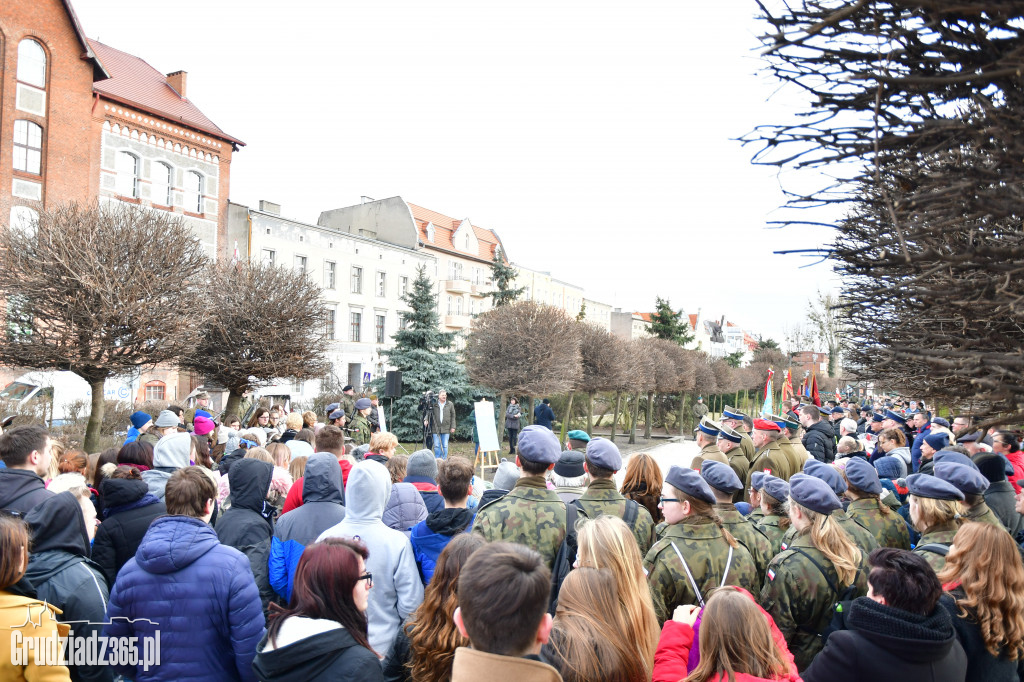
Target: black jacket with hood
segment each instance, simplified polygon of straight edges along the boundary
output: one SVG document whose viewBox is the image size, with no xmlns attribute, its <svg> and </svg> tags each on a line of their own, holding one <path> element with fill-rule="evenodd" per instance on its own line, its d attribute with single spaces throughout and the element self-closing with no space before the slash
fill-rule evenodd
<svg viewBox="0 0 1024 682">
<path fill-rule="evenodd" d="M 101 571 L 89 558 L 90 544 L 83 514 L 78 501 L 71 492 L 62 492 L 36 506 L 25 518 L 31 530 L 33 548 L 25 577 L 35 587 L 37 598 L 47 602 L 61 611 L 59 622 L 71 623 L 71 628 L 77 637 L 89 637 L 92 632 L 101 633 L 108 601 L 108 587 Z M 70 666 L 72 681 L 113 681 L 113 669 L 107 666 Z"/>
<path fill-rule="evenodd" d="M 835 433 L 831 425 L 823 420 L 819 420 L 807 429 L 802 441 L 803 445 L 814 458 L 825 463 L 830 463 L 834 461 L 836 454 L 836 446 Z"/>
<path fill-rule="evenodd" d="M 312 619 L 291 617 L 282 627 L 277 640 L 277 648 L 267 651 L 269 642 L 267 637 L 259 644 L 252 668 L 257 678 L 263 682 L 333 682 L 337 680 L 354 680 L 373 682 L 384 679 L 381 663 L 373 652 L 357 643 L 348 631 L 335 623 L 332 629 L 318 632 L 331 621 L 312 621 L 318 628 L 308 627 L 308 636 L 297 627 L 294 634 L 287 631 L 289 625 L 298 626 L 303 622 L 309 623 Z"/>
<path fill-rule="evenodd" d="M 265 613 L 273 593 L 270 584 L 268 566 L 276 509 L 267 499 L 273 472 L 273 465 L 256 459 L 243 459 L 234 463 L 231 469 L 231 491 L 232 505 L 219 519 L 215 528 L 220 542 L 244 553 L 250 561 Z"/>
<path fill-rule="evenodd" d="M 152 521 L 166 513 L 165 504 L 149 492 L 147 483 L 143 480 L 106 478 L 101 484 L 101 492 L 104 502 L 103 520 L 96 532 L 92 550 L 92 559 L 102 570 L 110 587 L 114 584 L 117 574 L 128 560 L 133 557 Z"/>
<path fill-rule="evenodd" d="M 24 469 L 2 468 L 0 472 L 0 509 L 23 518 L 29 511 L 44 500 L 51 498 L 54 494 L 46 489 L 43 479 L 34 472 Z"/>
</svg>

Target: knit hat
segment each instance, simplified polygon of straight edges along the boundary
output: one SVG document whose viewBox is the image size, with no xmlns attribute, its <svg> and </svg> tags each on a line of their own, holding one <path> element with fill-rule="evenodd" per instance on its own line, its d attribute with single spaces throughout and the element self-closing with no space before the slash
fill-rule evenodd
<svg viewBox="0 0 1024 682">
<path fill-rule="evenodd" d="M 902 474 L 902 468 L 896 457 L 892 456 L 883 456 L 875 461 L 874 464 L 880 478 L 896 479 Z"/>
<path fill-rule="evenodd" d="M 576 478 L 584 475 L 584 453 L 574 450 L 567 450 L 562 452 L 554 468 L 554 473 L 564 478 Z"/>
<path fill-rule="evenodd" d="M 949 440 L 948 435 L 944 432 L 937 432 L 935 433 L 929 433 L 929 435 L 925 436 L 924 440 L 934 451 L 940 451 L 949 445 Z"/>
<path fill-rule="evenodd" d="M 369 444 L 363 444 L 355 448 L 352 453 L 353 457 L 358 461 L 364 460 L 365 456 L 369 450 Z"/>
<path fill-rule="evenodd" d="M 494 488 L 504 490 L 511 490 L 520 476 L 520 471 L 513 462 L 509 462 L 507 459 L 503 458 L 498 466 L 493 479 Z"/>
<path fill-rule="evenodd" d="M 169 410 L 162 410 L 159 414 L 155 422 L 155 426 L 159 428 L 166 428 L 178 426 L 180 422 L 177 415 Z"/>
<path fill-rule="evenodd" d="M 431 450 L 422 449 L 414 452 L 409 458 L 407 462 L 406 475 L 412 477 L 412 476 L 428 478 L 436 481 L 438 470 L 437 460 Z"/>
<path fill-rule="evenodd" d="M 194 420 L 194 431 L 195 435 L 202 436 L 206 435 L 212 432 L 216 427 L 215 423 L 208 417 L 197 416 Z"/>
<path fill-rule="evenodd" d="M 130 422 L 135 429 L 140 430 L 152 421 L 152 416 L 143 411 L 135 411 L 130 417 Z"/>
</svg>

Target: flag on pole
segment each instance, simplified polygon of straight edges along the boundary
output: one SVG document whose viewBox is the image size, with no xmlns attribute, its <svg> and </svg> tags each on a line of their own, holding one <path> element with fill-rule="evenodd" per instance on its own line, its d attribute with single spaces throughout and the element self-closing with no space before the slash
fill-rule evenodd
<svg viewBox="0 0 1024 682">
<path fill-rule="evenodd" d="M 239 261 L 239 255 L 238 242 L 236 239 L 234 243 L 234 248 L 233 255 L 231 261 L 231 267 L 237 265 Z"/>
<path fill-rule="evenodd" d="M 764 391 L 764 399 L 761 411 L 762 416 L 770 416 L 773 412 L 773 400 L 772 381 L 774 373 L 773 369 L 769 367 L 768 375 Z"/>
<path fill-rule="evenodd" d="M 794 397 L 793 385 L 791 371 L 787 368 L 785 376 L 785 380 L 782 388 L 781 401 L 783 405 L 780 409 L 780 414 L 785 411 L 784 409 L 784 403 L 789 399 Z"/>
<path fill-rule="evenodd" d="M 816 379 L 816 375 L 812 374 L 810 392 L 809 396 L 812 400 L 816 406 L 820 407 L 822 403 L 821 404 L 821 400 Z"/>
</svg>

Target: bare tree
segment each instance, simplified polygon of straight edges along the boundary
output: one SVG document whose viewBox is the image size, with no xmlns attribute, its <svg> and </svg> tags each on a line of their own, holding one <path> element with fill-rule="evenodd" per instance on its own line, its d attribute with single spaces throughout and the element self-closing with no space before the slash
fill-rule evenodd
<svg viewBox="0 0 1024 682">
<path fill-rule="evenodd" d="M 816 299 L 809 301 L 807 318 L 813 326 L 814 332 L 821 346 L 825 348 L 828 353 L 828 376 L 833 377 L 837 376 L 837 365 L 839 361 L 841 352 L 841 344 L 844 337 L 838 299 L 830 292 L 823 292 L 819 290 Z"/>
<path fill-rule="evenodd" d="M 636 431 L 639 415 L 640 396 L 649 392 L 653 392 L 657 382 L 657 364 L 663 357 L 650 345 L 646 343 L 646 339 L 635 339 L 629 342 L 629 351 L 628 355 L 630 368 L 629 375 L 629 385 L 632 391 L 631 413 L 629 423 L 629 444 L 634 444 L 636 440 Z"/>
<path fill-rule="evenodd" d="M 10 366 L 72 371 L 91 385 L 91 408 L 84 445 L 86 451 L 97 451 L 104 410 L 104 383 L 107 378 L 127 375 L 158 364 L 175 362 L 196 341 L 196 333 L 207 321 L 208 309 L 196 302 L 207 260 L 201 246 L 181 220 L 164 211 L 151 211 L 124 203 L 101 206 L 69 204 L 41 213 L 35 223 L 0 230 L 0 294 L 6 301 L 8 323 L 6 343 L 0 344 L 0 362 Z"/>
<path fill-rule="evenodd" d="M 322 301 L 320 288 L 302 273 L 264 263 L 244 262 L 234 264 L 223 262 L 212 268 L 203 301 L 215 314 L 207 324 L 196 330 L 196 343 L 181 361 L 181 365 L 230 390 L 226 413 L 237 413 L 242 395 L 256 387 L 280 378 L 313 379 L 326 376 L 331 368 L 326 358 L 327 336 L 327 311 Z"/>
<path fill-rule="evenodd" d="M 646 440 L 651 438 L 654 415 L 655 398 L 658 393 L 665 394 L 673 392 L 678 381 L 677 368 L 665 344 L 666 340 L 658 338 L 645 339 L 642 345 L 652 362 L 652 373 L 651 380 L 647 387 L 647 405 L 644 436 Z M 680 347 L 678 343 L 668 341 L 668 345 Z"/>
<path fill-rule="evenodd" d="M 662 388 L 663 384 L 659 383 L 659 391 L 668 392 L 679 392 L 679 398 L 678 426 L 680 430 L 680 435 L 685 435 L 686 392 L 693 390 L 695 385 L 695 351 L 684 349 L 676 344 L 668 345 L 662 344 L 661 349 L 672 362 L 674 367 L 674 377 L 664 376 L 659 376 L 659 382 L 664 381 L 664 390 Z"/>
<path fill-rule="evenodd" d="M 584 321 L 580 323 L 581 347 L 581 374 L 573 389 L 586 393 L 588 398 L 587 413 L 587 433 L 593 434 L 593 405 L 594 395 L 600 391 L 611 390 L 623 383 L 628 369 L 626 359 L 628 348 L 624 340 L 611 334 L 602 327 Z"/>
</svg>

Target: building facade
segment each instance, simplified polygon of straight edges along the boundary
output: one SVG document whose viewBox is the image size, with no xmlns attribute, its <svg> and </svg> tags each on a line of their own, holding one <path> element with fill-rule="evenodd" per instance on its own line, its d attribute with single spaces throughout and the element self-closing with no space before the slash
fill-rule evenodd
<svg viewBox="0 0 1024 682">
<path fill-rule="evenodd" d="M 649 314 L 645 320 L 644 314 L 635 312 L 624 312 L 619 308 L 615 308 L 610 315 L 610 333 L 628 341 L 652 336 L 650 329 L 651 324 Z"/>
<path fill-rule="evenodd" d="M 583 304 L 584 293 L 581 287 L 553 278 L 550 272 L 534 270 L 519 264 L 512 264 L 518 273 L 513 286 L 524 290 L 519 298 L 526 300 L 531 300 L 556 307 L 565 311 L 567 315 L 574 317 L 578 315 Z"/>
<path fill-rule="evenodd" d="M 584 320 L 597 325 L 610 332 L 611 328 L 611 315 L 613 311 L 612 306 L 607 304 L 598 302 L 588 298 L 584 298 L 585 313 Z"/>
</svg>

